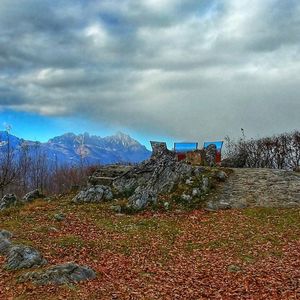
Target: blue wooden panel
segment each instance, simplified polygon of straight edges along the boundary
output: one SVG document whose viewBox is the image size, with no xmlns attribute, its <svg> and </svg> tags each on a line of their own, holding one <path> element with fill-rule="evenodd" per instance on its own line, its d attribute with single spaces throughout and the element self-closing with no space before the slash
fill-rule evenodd
<svg viewBox="0 0 300 300">
<path fill-rule="evenodd" d="M 217 150 L 221 150 L 223 145 L 223 141 L 217 141 L 215 142 L 205 142 L 204 144 L 204 148 L 206 148 L 211 145 L 215 145 Z"/>
<path fill-rule="evenodd" d="M 198 143 L 194 142 L 184 142 L 179 143 L 174 143 L 174 151 L 178 153 L 181 153 L 193 151 L 197 150 L 198 146 Z"/>
</svg>

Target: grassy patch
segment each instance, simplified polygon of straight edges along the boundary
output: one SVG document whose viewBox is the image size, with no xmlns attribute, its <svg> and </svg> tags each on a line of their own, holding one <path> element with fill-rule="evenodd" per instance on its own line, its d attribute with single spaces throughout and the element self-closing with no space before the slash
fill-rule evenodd
<svg viewBox="0 0 300 300">
<path fill-rule="evenodd" d="M 137 299 L 163 299 L 172 294 L 174 290 L 182 287 L 181 294 L 192 292 L 185 299 L 201 299 L 200 288 L 206 292 L 209 285 L 215 290 L 205 298 L 214 299 L 216 289 L 222 291 L 228 287 L 228 283 L 235 285 L 233 291 L 239 290 L 247 278 L 254 278 L 258 271 L 267 283 L 275 268 L 283 273 L 282 277 L 298 276 L 298 268 L 300 225 L 300 211 L 296 209 L 280 209 L 258 208 L 222 211 L 211 213 L 199 210 L 148 211 L 132 215 L 117 215 L 109 208 L 114 203 L 76 205 L 70 204 L 70 197 L 49 203 L 40 202 L 27 208 L 13 208 L 4 213 L 0 213 L 0 229 L 7 229 L 15 235 L 12 241 L 32 246 L 40 251 L 50 263 L 62 263 L 73 260 L 81 264 L 92 267 L 97 273 L 97 277 L 94 281 L 81 283 L 75 286 L 42 287 L 21 285 L 16 289 L 15 274 L 4 271 L 0 273 L 0 295 L 7 285 L 10 289 L 3 299 L 40 299 L 58 299 L 62 294 L 65 299 L 95 299 L 101 299 L 111 299 L 113 294 L 119 295 L 121 299 L 129 299 L 133 291 L 139 293 Z M 230 274 L 224 278 L 224 273 L 232 262 L 242 267 L 242 272 Z M 53 220 L 53 215 L 59 212 L 65 214 L 67 219 L 58 223 Z M 255 286 L 255 280 L 251 284 L 251 290 L 262 288 L 264 285 Z M 277 272 L 276 284 L 281 279 Z M 223 294 L 225 300 L 231 297 Z M 240 276 L 236 281 L 234 276 Z M 32 290 L 35 294 L 32 298 Z"/>
<path fill-rule="evenodd" d="M 69 234 L 67 235 L 66 235 L 57 239 L 56 242 L 60 247 L 64 247 L 65 248 L 70 247 L 81 248 L 83 247 L 85 243 L 83 239 L 80 237 L 75 235 Z"/>
</svg>

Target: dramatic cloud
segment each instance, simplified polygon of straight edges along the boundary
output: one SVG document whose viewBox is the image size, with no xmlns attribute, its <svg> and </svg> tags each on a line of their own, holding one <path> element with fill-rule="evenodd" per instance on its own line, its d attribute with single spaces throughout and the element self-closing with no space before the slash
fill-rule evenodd
<svg viewBox="0 0 300 300">
<path fill-rule="evenodd" d="M 130 128 L 146 134 L 168 135 L 178 139 L 201 139 L 222 137 L 227 134 L 236 136 L 242 126 L 252 136 L 275 133 L 299 128 L 300 98 L 299 88 L 300 84 L 300 2 L 296 0 L 225 0 L 121 0 L 117 1 L 105 0 L 94 1 L 64 0 L 0 0 L 0 107 L 33 112 L 45 115 L 80 115 L 89 119 L 120 128 Z"/>
</svg>

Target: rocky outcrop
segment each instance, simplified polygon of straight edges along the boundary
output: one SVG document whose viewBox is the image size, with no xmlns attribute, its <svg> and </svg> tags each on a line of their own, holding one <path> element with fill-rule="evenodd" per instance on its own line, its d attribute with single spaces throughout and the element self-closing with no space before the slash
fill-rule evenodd
<svg viewBox="0 0 300 300">
<path fill-rule="evenodd" d="M 29 272 L 22 275 L 18 278 L 18 282 L 25 282 L 30 281 L 36 284 L 44 285 L 49 284 L 69 284 L 93 279 L 96 277 L 96 273 L 90 268 L 86 266 L 81 266 L 75 263 L 66 263 L 68 264 L 58 265 L 50 268 L 46 270 Z"/>
<path fill-rule="evenodd" d="M 87 187 L 87 188 L 81 191 L 74 197 L 72 201 L 76 203 L 98 203 L 104 201 L 112 200 L 113 196 L 111 189 L 109 186 L 100 185 L 96 185 L 96 186 Z"/>
<path fill-rule="evenodd" d="M 139 210 L 145 208 L 148 204 L 156 203 L 159 195 L 170 193 L 176 186 L 179 183 L 201 171 L 202 167 L 194 167 L 182 161 L 178 162 L 176 154 L 166 149 L 163 143 L 158 143 L 153 145 L 153 154 L 150 159 L 136 166 L 122 176 L 118 178 L 113 182 L 113 186 L 116 191 L 127 196 L 130 196 L 128 200 L 128 206 L 134 209 Z"/>
<path fill-rule="evenodd" d="M 17 245 L 10 247 L 10 248 L 6 256 L 7 256 L 6 262 L 5 264 L 5 268 L 9 270 L 16 270 L 42 266 L 46 264 L 47 262 L 41 255 L 37 250 L 31 247 L 23 245 Z"/>
<path fill-rule="evenodd" d="M 6 209 L 10 207 L 17 206 L 15 205 L 19 204 L 19 200 L 17 198 L 15 194 L 6 194 L 0 201 L 0 211 Z"/>
<path fill-rule="evenodd" d="M 44 198 L 45 196 L 41 193 L 40 192 L 37 188 L 36 190 L 34 190 L 28 193 L 22 198 L 22 202 L 24 203 L 31 202 L 35 200 L 40 198 Z"/>
<path fill-rule="evenodd" d="M 82 203 L 93 202 L 97 203 L 103 201 L 112 199 L 116 197 L 128 198 L 128 204 L 124 211 L 139 210 L 143 209 L 150 204 L 157 204 L 159 196 L 172 193 L 177 188 L 179 184 L 185 183 L 188 178 L 197 182 L 194 191 L 191 187 L 186 193 L 181 196 L 182 200 L 190 203 L 194 197 L 200 197 L 208 192 L 210 185 L 208 177 L 202 176 L 206 169 L 202 166 L 193 165 L 187 161 L 183 160 L 179 161 L 176 153 L 168 150 L 165 143 L 157 142 L 150 142 L 153 150 L 151 158 L 135 166 L 109 166 L 103 167 L 94 173 L 89 179 L 87 188 L 80 192 L 72 201 Z M 211 145 L 204 151 L 205 155 L 205 163 L 214 166 L 216 161 L 216 149 L 215 145 Z M 219 181 L 225 181 L 227 177 L 226 172 L 220 171 L 216 175 Z"/>
</svg>

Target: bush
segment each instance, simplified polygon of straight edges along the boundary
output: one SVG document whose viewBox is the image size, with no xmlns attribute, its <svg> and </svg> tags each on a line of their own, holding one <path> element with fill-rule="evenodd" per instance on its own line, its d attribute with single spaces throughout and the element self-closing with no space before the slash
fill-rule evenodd
<svg viewBox="0 0 300 300">
<path fill-rule="evenodd" d="M 298 168 L 300 164 L 300 131 L 295 131 L 291 133 L 286 133 L 258 139 L 253 139 L 247 140 L 244 135 L 238 141 L 234 141 L 227 137 L 225 139 L 227 155 L 227 159 L 224 160 L 224 165 L 226 164 L 231 167 L 250 168 L 265 168 L 282 169 L 293 170 Z"/>
</svg>

